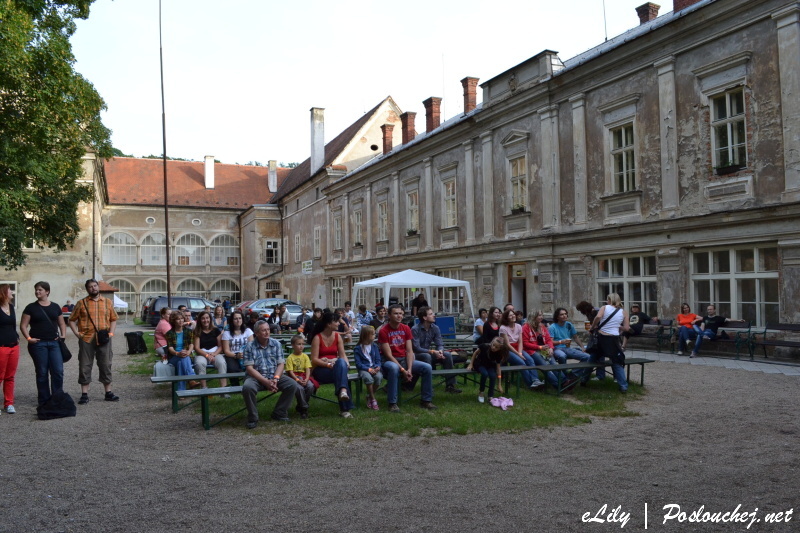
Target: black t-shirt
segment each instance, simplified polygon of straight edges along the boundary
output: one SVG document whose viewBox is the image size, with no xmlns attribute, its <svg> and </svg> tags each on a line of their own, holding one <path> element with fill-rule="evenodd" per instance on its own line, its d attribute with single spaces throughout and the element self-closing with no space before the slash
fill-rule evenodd
<svg viewBox="0 0 800 533">
<path fill-rule="evenodd" d="M 204 332 L 200 329 L 199 338 L 200 348 L 207 350 L 212 350 L 218 346 L 217 339 L 220 334 L 220 330 L 216 328 L 212 328 L 211 332 Z"/>
<path fill-rule="evenodd" d="M 478 344 L 487 344 L 491 342 L 494 338 L 499 336 L 499 325 L 496 329 L 492 327 L 492 325 L 486 322 L 483 327 L 483 333 L 481 337 L 477 341 Z"/>
<path fill-rule="evenodd" d="M 478 346 L 479 352 L 473 363 L 474 368 L 480 367 L 489 368 L 494 368 L 495 364 L 502 363 L 502 355 L 498 352 L 492 352 L 490 348 L 491 344 L 481 344 Z"/>
<path fill-rule="evenodd" d="M 644 326 L 650 322 L 651 318 L 645 313 L 641 311 L 637 313 L 631 313 L 629 317 L 629 322 L 630 326 L 633 330 L 636 335 L 641 334 Z"/>
<path fill-rule="evenodd" d="M 709 329 L 713 331 L 715 335 L 718 333 L 718 329 L 726 322 L 727 318 L 717 315 L 712 317 L 706 316 L 703 317 L 704 327 L 705 329 Z"/>
<path fill-rule="evenodd" d="M 62 315 L 61 306 L 51 302 L 49 306 L 45 307 L 40 305 L 38 301 L 28 304 L 22 312 L 30 317 L 30 323 L 29 336 L 33 338 L 45 340 L 55 340 L 59 337 L 60 331 L 58 328 L 58 317 Z"/>
<path fill-rule="evenodd" d="M 0 345 L 5 346 L 10 346 L 18 342 L 19 337 L 17 333 L 15 311 L 13 305 L 9 305 L 10 310 L 8 315 L 0 309 Z"/>
</svg>

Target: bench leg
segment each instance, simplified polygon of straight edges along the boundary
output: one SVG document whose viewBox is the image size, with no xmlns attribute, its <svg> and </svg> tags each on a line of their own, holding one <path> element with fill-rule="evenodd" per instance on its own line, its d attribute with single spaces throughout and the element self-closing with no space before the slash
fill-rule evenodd
<svg viewBox="0 0 800 533">
<path fill-rule="evenodd" d="M 209 430 L 211 426 L 210 421 L 210 413 L 208 400 L 208 396 L 204 396 L 199 400 L 201 401 L 202 423 L 205 430 Z"/>
<path fill-rule="evenodd" d="M 173 413 L 177 413 L 179 410 L 179 400 L 177 396 L 177 382 L 172 382 L 171 385 L 172 403 L 172 407 Z"/>
</svg>

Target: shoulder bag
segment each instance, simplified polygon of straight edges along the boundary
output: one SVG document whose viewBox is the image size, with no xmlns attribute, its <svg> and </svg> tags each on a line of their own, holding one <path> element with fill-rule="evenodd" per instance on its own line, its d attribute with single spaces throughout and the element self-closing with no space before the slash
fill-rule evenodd
<svg viewBox="0 0 800 533">
<path fill-rule="evenodd" d="M 72 354 L 64 340 L 60 335 L 58 329 L 44 310 L 41 305 L 39 306 L 41 311 L 54 328 L 56 331 L 57 340 L 62 356 L 63 362 L 67 362 L 72 359 Z"/>
<path fill-rule="evenodd" d="M 100 330 L 94 323 L 85 300 L 83 298 L 84 307 L 86 311 L 88 317 L 93 326 L 97 333 L 96 338 L 98 346 L 103 346 L 107 344 L 110 340 L 109 329 L 104 329 Z"/>
<path fill-rule="evenodd" d="M 601 322 L 597 328 L 593 328 L 590 333 L 589 339 L 586 346 L 584 352 L 591 354 L 596 354 L 599 350 L 599 332 L 602 327 L 620 310 L 617 308 L 606 318 Z"/>
</svg>

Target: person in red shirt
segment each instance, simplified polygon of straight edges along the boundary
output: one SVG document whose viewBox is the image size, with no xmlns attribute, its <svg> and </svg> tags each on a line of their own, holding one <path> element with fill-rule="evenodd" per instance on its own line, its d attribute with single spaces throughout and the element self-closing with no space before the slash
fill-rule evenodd
<svg viewBox="0 0 800 533">
<path fill-rule="evenodd" d="M 422 378 L 421 389 L 421 407 L 430 410 L 437 409 L 433 403 L 432 374 L 431 365 L 415 360 L 412 341 L 413 337 L 410 327 L 402 323 L 404 311 L 401 305 L 392 305 L 389 309 L 389 322 L 380 328 L 378 338 L 383 358 L 382 369 L 387 382 L 387 398 L 390 412 L 399 412 L 398 401 L 398 388 L 400 375 L 406 381 L 414 384 L 417 378 Z"/>
</svg>

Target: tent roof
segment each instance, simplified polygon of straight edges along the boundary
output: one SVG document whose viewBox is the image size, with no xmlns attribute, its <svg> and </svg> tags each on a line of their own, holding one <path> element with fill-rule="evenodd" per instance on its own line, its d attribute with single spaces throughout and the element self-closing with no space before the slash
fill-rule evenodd
<svg viewBox="0 0 800 533">
<path fill-rule="evenodd" d="M 400 272 L 381 277 L 356 283 L 355 286 L 362 288 L 371 287 L 382 287 L 387 284 L 393 287 L 409 288 L 434 287 L 469 287 L 469 282 L 455 279 L 437 276 L 410 269 Z"/>
</svg>

